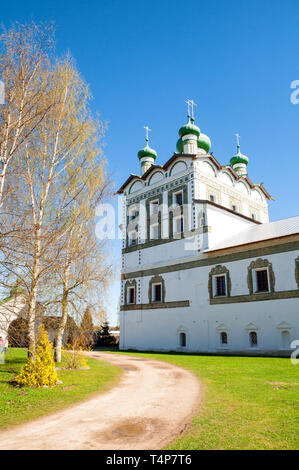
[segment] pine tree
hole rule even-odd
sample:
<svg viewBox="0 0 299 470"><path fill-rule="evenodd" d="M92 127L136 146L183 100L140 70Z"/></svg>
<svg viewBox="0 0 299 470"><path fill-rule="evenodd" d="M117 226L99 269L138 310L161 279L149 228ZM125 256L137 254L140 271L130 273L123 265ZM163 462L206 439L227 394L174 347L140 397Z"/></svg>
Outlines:
<svg viewBox="0 0 299 470"><path fill-rule="evenodd" d="M81 328L82 332L90 332L94 330L93 320L92 315L92 310L90 306L88 306L85 311L83 316L81 324Z"/></svg>
<svg viewBox="0 0 299 470"><path fill-rule="evenodd" d="M29 357L26 364L22 369L16 380L19 385L40 388L44 386L52 387L56 385L58 378L55 368L52 345L48 338L44 325L40 325L39 332L37 339L37 345L35 360Z"/></svg>
<svg viewBox="0 0 299 470"><path fill-rule="evenodd" d="M90 348L94 343L94 332L93 334L94 328L92 314L92 310L90 306L88 306L85 311L82 319L81 326L81 342L83 347Z"/></svg>
<svg viewBox="0 0 299 470"><path fill-rule="evenodd" d="M97 345L100 346L111 346L115 344L115 337L110 334L109 328L109 324L107 320L102 324L101 330L98 335L97 340Z"/></svg>

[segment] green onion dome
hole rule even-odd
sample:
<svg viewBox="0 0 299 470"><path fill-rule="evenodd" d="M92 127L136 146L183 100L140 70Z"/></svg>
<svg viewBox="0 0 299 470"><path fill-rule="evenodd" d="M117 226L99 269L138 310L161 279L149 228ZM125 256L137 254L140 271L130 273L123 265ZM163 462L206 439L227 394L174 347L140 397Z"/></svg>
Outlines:
<svg viewBox="0 0 299 470"><path fill-rule="evenodd" d="M176 144L177 151L180 153L183 153L183 143L182 138L179 138Z"/></svg>
<svg viewBox="0 0 299 470"><path fill-rule="evenodd" d="M138 152L138 158L140 159L144 157L150 157L154 159L154 161L157 157L157 152L153 149L148 146L148 142L146 142L146 146Z"/></svg>
<svg viewBox="0 0 299 470"><path fill-rule="evenodd" d="M192 119L191 121L190 116L189 114L188 116L188 123L180 128L179 131L179 136L182 137L186 135L191 134L196 135L198 138L200 134L200 130L199 127L194 124L194 120Z"/></svg>
<svg viewBox="0 0 299 470"><path fill-rule="evenodd" d="M240 151L240 145L237 146L238 149L237 154L231 158L230 163L231 166L233 166L237 164L243 164L247 165L249 160L247 156L242 154Z"/></svg>
<svg viewBox="0 0 299 470"><path fill-rule="evenodd" d="M211 142L210 138L206 135L202 133L200 133L200 135L198 138L197 144L198 148L204 149L207 153L209 153L211 146Z"/></svg>

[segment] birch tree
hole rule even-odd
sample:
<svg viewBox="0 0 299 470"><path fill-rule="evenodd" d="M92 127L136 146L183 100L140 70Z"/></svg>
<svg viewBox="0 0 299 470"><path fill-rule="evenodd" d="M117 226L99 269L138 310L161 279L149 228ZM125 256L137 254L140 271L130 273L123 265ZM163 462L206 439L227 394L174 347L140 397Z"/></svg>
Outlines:
<svg viewBox="0 0 299 470"><path fill-rule="evenodd" d="M0 159L1 163L0 180L0 207L3 202L4 195L9 193L4 190L8 170L12 160L23 146L30 135L42 121L53 104L48 100L43 99L48 90L49 83L43 80L43 70L49 66L49 57L54 45L53 25L31 24L27 25L15 24L8 30L4 29L0 37L0 79L3 84L4 103L0 107Z"/></svg>
<svg viewBox="0 0 299 470"><path fill-rule="evenodd" d="M73 65L72 61L69 57L62 61L57 61L52 68L43 71L43 81L47 82L49 93L41 99L52 104L48 112L30 135L18 157L21 162L21 175L23 187L23 194L19 196L19 204L24 206L24 211L27 215L23 224L21 237L14 236L10 247L10 258L14 257L14 263L26 278L28 305L28 326L29 356L34 358L35 346L35 313L38 291L42 281L56 263L53 248L62 240L63 244L67 239L67 235L72 228L72 210L83 189L78 183L78 177L84 170L86 161L97 158L99 149L97 143L101 134L101 126L91 116L89 108L90 94L87 86Z"/></svg>
<svg viewBox="0 0 299 470"><path fill-rule="evenodd" d="M99 297L103 297L106 288L112 275L112 270L107 259L107 252L103 243L96 239L93 225L94 214L91 206L91 211L87 213L90 220L81 221L80 225L76 226L67 233L67 240L59 254L56 258L57 262L54 268L57 275L57 279L55 291L58 293L55 303L60 305L61 316L56 338L55 360L60 363L61 357L62 342L68 316L71 312L79 317L84 305L92 300L97 303Z"/></svg>

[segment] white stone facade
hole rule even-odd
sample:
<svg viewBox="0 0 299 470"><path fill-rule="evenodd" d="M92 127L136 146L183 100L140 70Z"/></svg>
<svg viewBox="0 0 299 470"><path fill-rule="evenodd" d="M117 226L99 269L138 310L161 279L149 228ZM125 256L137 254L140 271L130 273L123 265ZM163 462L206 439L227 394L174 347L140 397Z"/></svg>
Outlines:
<svg viewBox="0 0 299 470"><path fill-rule="evenodd" d="M26 303L25 296L21 295L16 296L12 296L6 299L0 303L0 337L6 339L8 335L8 331L10 323L17 318L20 313L23 309Z"/></svg>
<svg viewBox="0 0 299 470"><path fill-rule="evenodd" d="M120 349L191 351L215 353L272 354L289 354L291 341L299 338L299 217L281 229L279 236L275 235L275 225L269 224L267 200L271 199L262 185L255 185L246 177L240 177L228 166L222 167L213 156L201 152L194 155L176 154L163 166L153 166L141 177L132 175L120 191L124 195L123 226L124 230L120 335ZM263 238L265 232L259 228L269 228L270 235ZM136 229L133 240L126 233ZM176 227L181 227L184 232L175 234ZM225 244L232 237L235 242Z"/></svg>

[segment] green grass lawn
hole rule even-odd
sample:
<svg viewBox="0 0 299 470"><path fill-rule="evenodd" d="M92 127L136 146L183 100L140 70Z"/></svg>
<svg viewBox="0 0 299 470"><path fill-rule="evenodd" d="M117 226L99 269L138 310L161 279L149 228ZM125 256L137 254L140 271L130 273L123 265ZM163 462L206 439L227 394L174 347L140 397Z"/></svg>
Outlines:
<svg viewBox="0 0 299 470"><path fill-rule="evenodd" d="M53 388L32 389L28 387L16 388L9 383L25 362L27 353L26 349L10 349L7 355L7 360L5 364L0 364L0 428L2 429L8 426L21 423L28 420L33 419L65 407L88 398L95 393L106 391L118 381L122 372L118 367L95 359L88 358L88 362L89 370L58 370L59 379L64 383Z"/></svg>
<svg viewBox="0 0 299 470"><path fill-rule="evenodd" d="M129 354L165 361L190 370L199 377L204 387L204 402L192 421L191 426L184 435L170 444L167 448L172 450L211 449L299 449L299 366L292 365L288 358L238 357L173 354L135 353Z"/></svg>

